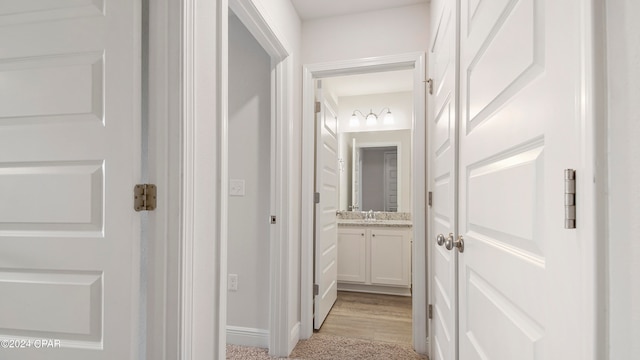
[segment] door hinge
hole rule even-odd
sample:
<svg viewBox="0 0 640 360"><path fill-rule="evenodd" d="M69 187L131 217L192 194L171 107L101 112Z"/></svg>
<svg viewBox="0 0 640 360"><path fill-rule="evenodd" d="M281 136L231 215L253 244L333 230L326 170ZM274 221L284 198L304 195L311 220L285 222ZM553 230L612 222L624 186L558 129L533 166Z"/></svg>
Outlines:
<svg viewBox="0 0 640 360"><path fill-rule="evenodd" d="M152 184L137 184L134 188L134 207L135 211L152 211L156 209L157 203L157 190L156 185Z"/></svg>
<svg viewBox="0 0 640 360"><path fill-rule="evenodd" d="M430 190L428 193L428 206L431 207L433 203L433 194Z"/></svg>
<svg viewBox="0 0 640 360"><path fill-rule="evenodd" d="M428 319L432 319L433 317L433 307L430 303L428 306Z"/></svg>
<svg viewBox="0 0 640 360"><path fill-rule="evenodd" d="M565 229L576 229L576 171L573 169L567 169L564 171L565 177L565 192L564 196L565 212Z"/></svg>
<svg viewBox="0 0 640 360"><path fill-rule="evenodd" d="M314 203L319 204L320 202L320 194L319 192L315 192L314 195Z"/></svg>
<svg viewBox="0 0 640 360"><path fill-rule="evenodd" d="M270 218L270 223L272 224L276 224L277 222L277 217L275 215L271 215Z"/></svg>
<svg viewBox="0 0 640 360"><path fill-rule="evenodd" d="M318 284L314 284L313 287L313 296L315 296L319 295L319 286Z"/></svg>
<svg viewBox="0 0 640 360"><path fill-rule="evenodd" d="M427 84L428 88L428 92L429 94L433 94L433 79L430 78L424 82L428 83Z"/></svg>
<svg viewBox="0 0 640 360"><path fill-rule="evenodd" d="M315 113L319 113L321 110L321 103L319 102L315 102Z"/></svg>

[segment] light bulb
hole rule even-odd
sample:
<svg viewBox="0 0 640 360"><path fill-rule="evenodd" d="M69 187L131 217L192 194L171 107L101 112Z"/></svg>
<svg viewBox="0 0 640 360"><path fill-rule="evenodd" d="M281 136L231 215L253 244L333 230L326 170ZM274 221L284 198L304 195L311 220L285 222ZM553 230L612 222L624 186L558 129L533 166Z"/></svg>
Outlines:
<svg viewBox="0 0 640 360"><path fill-rule="evenodd" d="M366 118L366 125L370 126L371 125L375 125L377 121L377 116L371 112L371 113L368 114Z"/></svg>
<svg viewBox="0 0 640 360"><path fill-rule="evenodd" d="M393 124L394 122L394 118L390 111L388 111L385 115L383 121L384 124Z"/></svg>
<svg viewBox="0 0 640 360"><path fill-rule="evenodd" d="M357 116L354 111L349 121L349 126L352 127L358 127L360 124L360 122Z"/></svg>

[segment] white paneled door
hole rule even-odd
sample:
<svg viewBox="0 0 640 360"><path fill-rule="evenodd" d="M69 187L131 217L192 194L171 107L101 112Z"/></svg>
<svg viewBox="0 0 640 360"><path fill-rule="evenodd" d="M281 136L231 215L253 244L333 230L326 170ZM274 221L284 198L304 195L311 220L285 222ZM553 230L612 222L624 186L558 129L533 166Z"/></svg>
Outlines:
<svg viewBox="0 0 640 360"><path fill-rule="evenodd" d="M536 0L502 0L485 2L461 2L461 88L459 190L460 207L459 230L465 241L464 253L459 255L460 327L460 359L585 359L581 331L586 317L594 315L583 313L581 284L585 283L588 274L580 273L581 261L576 231L564 229L564 169L580 166L579 143L580 100L583 81L581 74L581 0L548 1Z"/></svg>
<svg viewBox="0 0 640 360"><path fill-rule="evenodd" d="M441 1L432 2L435 25L432 46L435 115L431 125L433 137L432 147L434 206L432 212L433 230L430 235L433 265L432 288L435 308L432 352L434 359L455 359L455 350L460 360L481 359L587 359L590 354L584 329L593 315L586 312L585 287L592 273L586 272L577 231L564 228L564 168L580 168L584 160L581 150L583 98L588 81L582 67L586 56L581 44L590 36L584 18L585 4L581 1L504 0L488 1L459 1L459 74L457 172L457 189L454 198L440 197L442 184L451 184L448 164L456 164L455 156L446 159L442 156L452 143L455 125L441 126L444 111L441 99L456 96L443 96L441 90L447 83L438 81L442 72L441 59L454 54L455 48L444 51L437 45L448 16ZM453 239L448 239L443 246L434 245L436 234L448 231L444 214L458 214ZM444 310L457 303L457 320L448 328ZM445 348L442 344L451 337L459 339L457 346ZM453 274L450 264L457 261L454 280L445 277ZM582 205L590 203L585 193ZM465 246L456 247L460 239Z"/></svg>
<svg viewBox="0 0 640 360"><path fill-rule="evenodd" d="M140 2L127 0L14 0L0 2L0 342L0 359L94 360L133 359L138 357L137 327L140 221L133 209L132 196L135 181L140 178Z"/></svg>
<svg viewBox="0 0 640 360"><path fill-rule="evenodd" d="M384 190L383 188L384 195L384 205L385 211L396 212L398 211L398 180L397 157L397 152L384 152Z"/></svg>
<svg viewBox="0 0 640 360"><path fill-rule="evenodd" d="M338 267L337 262L338 238L336 213L338 209L338 185L339 181L338 166L337 115L323 96L321 85L321 80L317 80L318 86L316 93L317 104L320 104L316 117L316 192L319 193L320 199L315 208L315 283L318 288L318 292L314 299L314 328L319 329L337 299L337 281Z"/></svg>
<svg viewBox="0 0 640 360"><path fill-rule="evenodd" d="M361 192L362 176L361 170L362 166L362 149L357 145L357 141L354 137L352 140L352 181L351 185L352 195L351 201L352 207L350 208L354 211L361 210L362 196Z"/></svg>
<svg viewBox="0 0 640 360"><path fill-rule="evenodd" d="M443 0L432 0L432 14L431 41L429 54L433 93L430 97L429 137L431 163L430 168L431 175L429 185L433 193L433 204L427 241L430 253L431 269L430 289L433 312L430 337L432 358L436 360L451 360L456 359L457 348L456 341L457 322L456 305L457 290L456 285L456 253L445 250L444 239L454 235L456 224L456 174L455 167L456 145L456 62L455 54L456 42L456 12L455 1Z"/></svg>

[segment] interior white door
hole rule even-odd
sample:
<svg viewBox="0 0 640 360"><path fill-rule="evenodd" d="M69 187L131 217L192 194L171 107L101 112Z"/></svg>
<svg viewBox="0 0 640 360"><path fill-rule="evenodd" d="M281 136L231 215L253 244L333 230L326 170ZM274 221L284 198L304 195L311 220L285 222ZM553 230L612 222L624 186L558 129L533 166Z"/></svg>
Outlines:
<svg viewBox="0 0 640 360"><path fill-rule="evenodd" d="M429 122L430 146L430 175L429 186L433 194L433 203L430 213L430 222L428 242L431 265L430 290L431 303L433 307L433 317L430 330L430 342L432 358L436 360L451 360L457 358L457 324L456 303L457 299L456 276L456 253L446 250L443 243L436 242L437 236L447 237L455 232L456 222L456 187L457 177L455 164L456 148L456 60L455 56L456 42L456 0L433 0L431 4L433 22L431 30L430 55L430 75L432 79L433 93L429 98L430 110Z"/></svg>
<svg viewBox="0 0 640 360"><path fill-rule="evenodd" d="M140 1L122 0L33 0L0 1L0 177L0 355L2 359L92 360L138 359L138 330L140 217L133 210L133 187L140 174Z"/></svg>
<svg viewBox="0 0 640 360"><path fill-rule="evenodd" d="M316 100L320 105L320 110L316 115L316 192L320 194L320 202L316 204L315 215L315 283L318 287L318 293L314 299L314 328L319 329L337 299L337 220L336 213L338 209L338 185L339 181L338 166L337 115L324 97L322 91L321 80L317 80Z"/></svg>
<svg viewBox="0 0 640 360"><path fill-rule="evenodd" d="M385 211L395 212L398 211L398 190L397 186L398 182L397 175L398 175L397 166L397 152L385 152L384 155L384 191Z"/></svg>
<svg viewBox="0 0 640 360"><path fill-rule="evenodd" d="M581 162L578 139L581 114L579 104L585 82L580 71L581 55L580 40L589 35L581 20L582 0L547 1L533 0L461 1L460 43L461 103L459 149L459 233L464 236L464 250L459 259L460 359L586 359L591 344L583 343L587 337L582 330L593 314L583 312L583 287L591 273L581 273L580 245L575 230L564 230L564 168L576 168Z"/></svg>
<svg viewBox="0 0 640 360"><path fill-rule="evenodd" d="M357 141L354 137L352 140L352 206L352 210L356 211L360 210L361 204L361 149L357 145Z"/></svg>

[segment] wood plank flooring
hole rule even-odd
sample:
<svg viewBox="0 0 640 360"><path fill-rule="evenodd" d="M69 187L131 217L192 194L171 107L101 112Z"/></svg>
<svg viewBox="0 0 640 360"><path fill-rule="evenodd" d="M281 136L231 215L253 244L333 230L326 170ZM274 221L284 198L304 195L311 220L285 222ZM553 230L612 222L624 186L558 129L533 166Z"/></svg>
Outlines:
<svg viewBox="0 0 640 360"><path fill-rule="evenodd" d="M412 345L412 308L411 297L362 293L339 291L336 303L319 331L320 333L345 337Z"/></svg>

